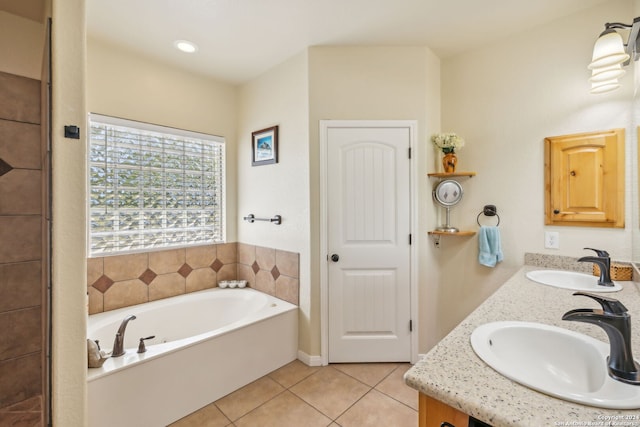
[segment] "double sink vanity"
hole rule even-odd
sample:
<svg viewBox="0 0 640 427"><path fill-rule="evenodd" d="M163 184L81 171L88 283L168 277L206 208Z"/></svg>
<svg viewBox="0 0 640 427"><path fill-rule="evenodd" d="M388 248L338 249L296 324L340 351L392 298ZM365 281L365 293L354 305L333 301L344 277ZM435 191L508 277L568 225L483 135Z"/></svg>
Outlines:
<svg viewBox="0 0 640 427"><path fill-rule="evenodd" d="M630 281L620 282L614 281L613 286L597 286L598 277L582 273L548 270L525 265L405 374L405 382L420 392L420 427L443 426L465 427L469 425L512 426L554 426L623 425L640 427L640 385L629 384L638 380L637 373L616 372L639 370L627 356L632 350L637 360L640 354L640 283ZM617 329L630 329L628 339L616 338L617 330L602 325L610 320L609 316ZM609 365L614 365L614 376L622 376L618 380L611 378ZM624 348L630 337L631 348ZM610 335L616 343L611 348Z"/></svg>

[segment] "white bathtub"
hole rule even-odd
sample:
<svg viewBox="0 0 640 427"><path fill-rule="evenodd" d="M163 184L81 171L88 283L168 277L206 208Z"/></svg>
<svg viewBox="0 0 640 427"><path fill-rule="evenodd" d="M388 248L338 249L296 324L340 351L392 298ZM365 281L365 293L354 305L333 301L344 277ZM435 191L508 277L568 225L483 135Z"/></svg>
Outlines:
<svg viewBox="0 0 640 427"><path fill-rule="evenodd" d="M297 306L251 289L222 289L216 288L89 316L87 338L98 339L103 350L110 350L117 330L122 320L131 313L137 317L129 322L125 334L125 355L107 360L101 368L89 368L88 373L88 391L89 423L91 427L165 426L278 368L295 359L297 354ZM146 340L147 352L137 354L139 338L155 335L156 339Z"/></svg>

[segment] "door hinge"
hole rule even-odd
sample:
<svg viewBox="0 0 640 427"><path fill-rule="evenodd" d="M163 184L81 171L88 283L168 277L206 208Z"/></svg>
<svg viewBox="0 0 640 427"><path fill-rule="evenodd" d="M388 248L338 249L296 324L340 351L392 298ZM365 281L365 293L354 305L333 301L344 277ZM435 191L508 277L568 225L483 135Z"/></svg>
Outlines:
<svg viewBox="0 0 640 427"><path fill-rule="evenodd" d="M412 149L410 146L408 149L408 158L411 159L412 157Z"/></svg>
<svg viewBox="0 0 640 427"><path fill-rule="evenodd" d="M409 323L409 331L411 332L413 331L412 324L412 320L410 320Z"/></svg>
<svg viewBox="0 0 640 427"><path fill-rule="evenodd" d="M409 245L412 245L412 234L409 234Z"/></svg>

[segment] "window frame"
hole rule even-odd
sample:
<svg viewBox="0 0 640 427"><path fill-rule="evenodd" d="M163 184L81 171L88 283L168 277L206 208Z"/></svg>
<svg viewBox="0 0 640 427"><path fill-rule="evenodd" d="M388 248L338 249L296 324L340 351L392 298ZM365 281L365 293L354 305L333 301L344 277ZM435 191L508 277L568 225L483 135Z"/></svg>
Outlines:
<svg viewBox="0 0 640 427"><path fill-rule="evenodd" d="M86 209L87 251L87 257L92 258L169 250L182 248L225 243L226 239L226 141L224 137L138 121L94 113L89 113L87 117L87 166L86 177L87 187L86 191L87 197ZM160 246L129 249L121 249L106 251L93 251L92 244L92 218L91 214L92 176L91 166L92 144L92 125L95 123L108 126L126 127L137 131L158 133L166 137L175 137L210 142L219 147L222 156L221 169L213 174L220 179L219 190L219 208L214 208L220 216L219 225L220 237L207 241L199 241L191 243L183 241L168 245L165 239ZM162 228L162 230L172 230L172 228ZM180 229L188 230L188 228L180 227ZM162 168L167 167L164 162ZM183 172L188 169L182 168Z"/></svg>

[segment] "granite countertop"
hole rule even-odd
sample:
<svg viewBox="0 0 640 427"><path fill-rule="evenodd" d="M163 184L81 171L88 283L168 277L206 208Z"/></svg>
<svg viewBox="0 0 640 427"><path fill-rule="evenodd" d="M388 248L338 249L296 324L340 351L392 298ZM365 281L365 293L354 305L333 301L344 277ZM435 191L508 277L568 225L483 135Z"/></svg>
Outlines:
<svg viewBox="0 0 640 427"><path fill-rule="evenodd" d="M603 330L595 325L560 320L564 313L574 308L600 308L596 301L580 296L572 296L573 291L537 284L525 278L526 271L541 269L537 267L524 266L489 298L463 321L405 374L405 381L408 385L429 396L495 427L512 426L528 426L533 427L571 425L581 426L594 425L610 425L607 420L629 423L618 425L640 426L640 410L611 410L592 407L557 399L533 390L507 379L484 363L474 352L470 344L470 335L477 326L493 321L512 320L535 322L553 325L583 333L608 343L607 337ZM627 281L622 283L623 291L605 294L621 301L628 309L632 319L632 336L633 352L637 361L640 357L640 283Z"/></svg>

